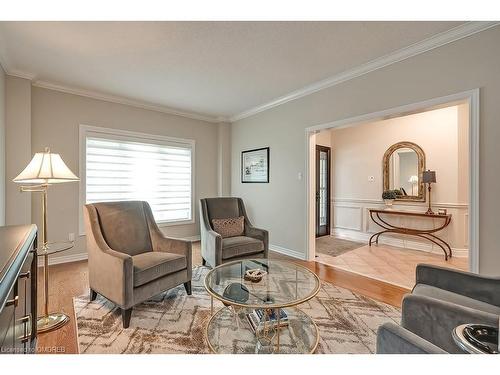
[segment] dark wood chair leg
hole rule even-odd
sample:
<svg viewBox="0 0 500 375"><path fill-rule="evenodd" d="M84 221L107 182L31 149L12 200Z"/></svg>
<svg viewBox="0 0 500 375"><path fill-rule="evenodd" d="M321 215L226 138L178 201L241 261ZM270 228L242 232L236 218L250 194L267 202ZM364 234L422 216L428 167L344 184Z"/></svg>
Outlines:
<svg viewBox="0 0 500 375"><path fill-rule="evenodd" d="M121 309L122 319L123 324L123 328L128 328L130 323L132 308L128 308L130 309Z"/></svg>
<svg viewBox="0 0 500 375"><path fill-rule="evenodd" d="M90 288L89 289L89 297L90 301L94 301L95 300L97 296L97 292Z"/></svg>
<svg viewBox="0 0 500 375"><path fill-rule="evenodd" d="M184 283L184 285L187 295L192 295L192 290L191 281L187 281L189 282Z"/></svg>
<svg viewBox="0 0 500 375"><path fill-rule="evenodd" d="M202 266L206 266L207 263L205 259L203 257L202 259Z"/></svg>

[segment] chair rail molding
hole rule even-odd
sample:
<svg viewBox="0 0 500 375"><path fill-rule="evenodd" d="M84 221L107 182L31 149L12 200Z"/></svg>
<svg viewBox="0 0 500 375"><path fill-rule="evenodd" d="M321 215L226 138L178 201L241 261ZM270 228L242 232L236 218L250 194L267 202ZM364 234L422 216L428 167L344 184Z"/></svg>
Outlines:
<svg viewBox="0 0 500 375"><path fill-rule="evenodd" d="M314 160L315 156L312 135L322 130L349 126L361 123L379 121L391 117L405 115L431 109L443 107L458 102L467 102L470 108L469 113L469 182L468 213L469 271L479 273L479 142L480 122L479 115L480 105L479 101L480 95L480 88L474 89L440 97L374 112L321 124L313 125L305 129L305 193L306 231L305 235L306 255L307 260L314 260L315 254L315 207L312 195L315 190L315 181L311 178L314 171ZM433 205L453 209L464 209L463 203L443 203ZM382 201L376 200L362 201L366 205L379 205ZM344 200L343 204L353 204ZM408 206L408 201L403 204Z"/></svg>

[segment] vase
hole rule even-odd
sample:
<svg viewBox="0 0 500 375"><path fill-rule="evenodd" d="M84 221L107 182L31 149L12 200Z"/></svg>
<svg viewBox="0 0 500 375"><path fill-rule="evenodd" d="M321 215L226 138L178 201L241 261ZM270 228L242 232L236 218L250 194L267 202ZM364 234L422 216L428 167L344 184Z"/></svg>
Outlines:
<svg viewBox="0 0 500 375"><path fill-rule="evenodd" d="M391 210L394 202L394 199L384 199L384 204L385 202L386 208L384 209L388 210Z"/></svg>

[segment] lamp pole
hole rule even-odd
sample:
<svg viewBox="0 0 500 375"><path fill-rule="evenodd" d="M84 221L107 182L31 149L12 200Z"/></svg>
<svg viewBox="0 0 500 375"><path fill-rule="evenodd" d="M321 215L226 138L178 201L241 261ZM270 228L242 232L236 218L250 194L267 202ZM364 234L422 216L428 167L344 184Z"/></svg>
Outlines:
<svg viewBox="0 0 500 375"><path fill-rule="evenodd" d="M42 220L41 241L42 245L41 248L44 261L44 315L37 319L37 331L42 332L49 331L60 327L69 321L69 317L62 313L49 314L49 251L47 229L47 212L48 190L49 184L48 183L32 186L21 186L21 192L39 192L42 196Z"/></svg>

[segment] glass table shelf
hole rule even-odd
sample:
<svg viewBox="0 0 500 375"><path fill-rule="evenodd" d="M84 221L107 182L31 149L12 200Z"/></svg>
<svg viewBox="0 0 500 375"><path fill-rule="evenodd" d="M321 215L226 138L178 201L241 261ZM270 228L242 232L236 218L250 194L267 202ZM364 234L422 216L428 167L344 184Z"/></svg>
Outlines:
<svg viewBox="0 0 500 375"><path fill-rule="evenodd" d="M209 321L207 329L207 339L209 347L213 352L223 354L267 354L271 353L280 354L307 354L312 353L316 350L319 340L319 334L317 326L309 316L299 309L295 307L289 307L285 309L288 319L287 325L279 328L269 344L263 344L251 327L246 315L253 310L241 308L234 310L230 307L224 307L215 313ZM279 341L277 336L279 333Z"/></svg>
<svg viewBox="0 0 500 375"><path fill-rule="evenodd" d="M57 241L53 242L48 242L45 247L42 247L37 249L37 255L39 256L50 255L65 251L70 249L74 247L74 241Z"/></svg>

